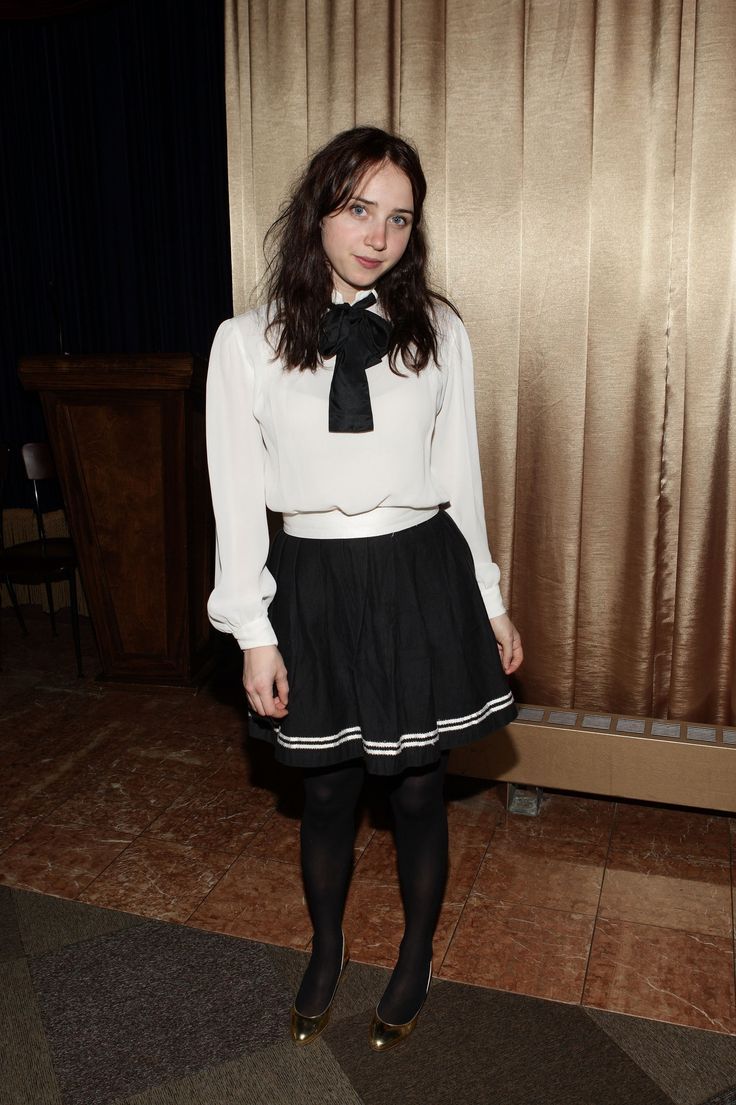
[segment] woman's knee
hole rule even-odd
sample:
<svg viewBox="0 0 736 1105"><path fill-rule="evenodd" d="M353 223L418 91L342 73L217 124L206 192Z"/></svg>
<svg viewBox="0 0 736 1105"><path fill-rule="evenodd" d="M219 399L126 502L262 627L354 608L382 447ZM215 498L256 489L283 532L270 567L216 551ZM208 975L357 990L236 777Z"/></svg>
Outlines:
<svg viewBox="0 0 736 1105"><path fill-rule="evenodd" d="M442 761L428 769L405 773L393 787L390 794L391 805L396 818L417 820L421 820L434 815L443 808L443 794L446 763Z"/></svg>
<svg viewBox="0 0 736 1105"><path fill-rule="evenodd" d="M354 811L363 781L363 767L343 767L326 771L312 770L304 771L305 815L327 821Z"/></svg>

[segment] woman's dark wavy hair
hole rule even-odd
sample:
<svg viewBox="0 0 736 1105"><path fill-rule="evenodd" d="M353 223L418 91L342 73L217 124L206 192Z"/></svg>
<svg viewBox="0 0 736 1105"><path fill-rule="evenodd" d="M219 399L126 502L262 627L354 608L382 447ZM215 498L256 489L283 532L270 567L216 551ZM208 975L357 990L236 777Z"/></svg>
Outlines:
<svg viewBox="0 0 736 1105"><path fill-rule="evenodd" d="M414 212L410 237L402 258L377 283L382 310L393 325L388 362L395 373L397 359L418 373L437 355L438 335L434 308L439 301L456 310L450 302L429 287L427 271L428 252L421 214L426 193L426 182L417 151L406 141L375 127L361 126L337 134L315 154L293 189L292 196L267 232L265 242L267 266L263 284L270 309L268 332L274 350L288 368L315 369L320 362L318 345L321 321L331 302L333 288L330 268L322 245L320 223L324 217L346 206L366 172L390 162L405 173L412 185Z"/></svg>

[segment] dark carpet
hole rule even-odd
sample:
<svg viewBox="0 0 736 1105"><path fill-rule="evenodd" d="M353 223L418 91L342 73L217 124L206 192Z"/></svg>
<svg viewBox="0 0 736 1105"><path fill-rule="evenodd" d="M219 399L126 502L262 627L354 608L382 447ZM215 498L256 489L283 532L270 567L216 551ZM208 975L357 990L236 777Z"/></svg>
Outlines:
<svg viewBox="0 0 736 1105"><path fill-rule="evenodd" d="M314 1046L296 1049L288 1038L288 1013L306 958L303 953L158 922L43 895L0 887L0 1101L5 1105L390 1105L455 1105L458 1101L519 1105L736 1105L736 1038L487 989L436 980L414 1036L398 1050L379 1057L367 1047L367 1030L373 1008L386 983L386 970L351 963L336 999L331 1026Z"/></svg>

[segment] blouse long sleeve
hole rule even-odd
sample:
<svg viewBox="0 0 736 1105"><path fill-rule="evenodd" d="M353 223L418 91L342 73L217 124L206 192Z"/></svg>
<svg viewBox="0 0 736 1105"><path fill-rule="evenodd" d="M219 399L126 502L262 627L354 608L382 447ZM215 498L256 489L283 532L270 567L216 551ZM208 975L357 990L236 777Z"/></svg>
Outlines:
<svg viewBox="0 0 736 1105"><path fill-rule="evenodd" d="M447 377L441 408L437 416L432 446L431 465L434 478L449 502L448 512L466 538L473 556L477 581L490 619L504 613L505 609L499 586L500 571L489 551L484 509L476 423L472 353L465 326L454 316L446 342L446 357L442 369Z"/></svg>
<svg viewBox="0 0 736 1105"><path fill-rule="evenodd" d="M266 566L269 544L265 499L265 452L260 428L253 412L255 380L254 367L243 345L234 320L227 320L218 328L211 352L207 383L207 448L212 500L217 531L215 585L208 603L208 618L217 629L234 635L242 649L278 643L266 612L276 589L275 581Z"/></svg>

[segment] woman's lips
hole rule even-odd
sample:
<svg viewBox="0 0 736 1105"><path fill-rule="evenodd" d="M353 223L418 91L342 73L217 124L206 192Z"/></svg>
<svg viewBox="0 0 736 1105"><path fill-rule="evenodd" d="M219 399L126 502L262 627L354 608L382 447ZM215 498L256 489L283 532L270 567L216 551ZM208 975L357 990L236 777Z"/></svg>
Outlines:
<svg viewBox="0 0 736 1105"><path fill-rule="evenodd" d="M364 268L373 269L379 266L381 263L380 259L372 259L356 255L356 259Z"/></svg>

